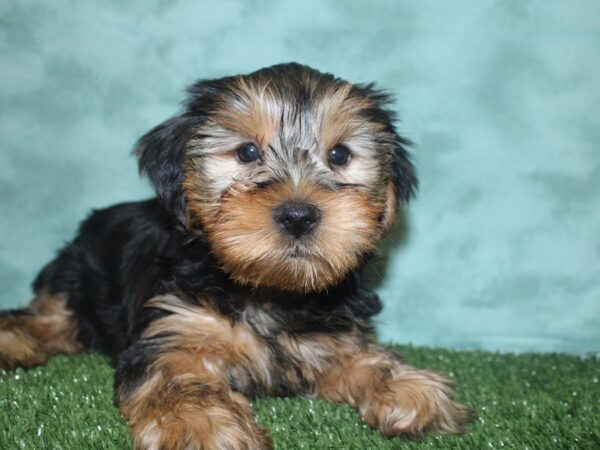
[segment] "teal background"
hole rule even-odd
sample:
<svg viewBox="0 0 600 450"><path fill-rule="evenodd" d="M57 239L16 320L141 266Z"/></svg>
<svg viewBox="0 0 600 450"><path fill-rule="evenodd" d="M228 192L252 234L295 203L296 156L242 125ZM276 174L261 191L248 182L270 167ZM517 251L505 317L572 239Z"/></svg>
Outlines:
<svg viewBox="0 0 600 450"><path fill-rule="evenodd" d="M420 193L407 212L407 232L400 227L389 240L381 260L369 274L387 306L378 319L381 339L445 347L584 352L600 350L600 4L595 1L272 1L86 1L2 1L0 9L0 306L12 307L24 304L30 297L29 282L60 245L72 237L78 223L91 208L149 196L148 183L139 180L130 150L137 136L177 111L184 87L196 79L250 71L279 62L298 61L355 81L376 81L394 93L402 120L400 127L417 145L413 152L421 180Z"/></svg>

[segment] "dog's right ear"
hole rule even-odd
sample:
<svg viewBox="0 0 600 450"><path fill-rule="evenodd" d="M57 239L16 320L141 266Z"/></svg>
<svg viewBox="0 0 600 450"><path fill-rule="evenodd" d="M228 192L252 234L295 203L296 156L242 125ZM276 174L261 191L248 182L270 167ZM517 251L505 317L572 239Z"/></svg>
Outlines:
<svg viewBox="0 0 600 450"><path fill-rule="evenodd" d="M187 223L185 201L182 190L182 185L184 174L184 165L187 146L200 119L189 115L181 115L172 118L157 126L140 138L135 147L135 153L137 157L140 174L147 176L164 206L184 225Z"/></svg>

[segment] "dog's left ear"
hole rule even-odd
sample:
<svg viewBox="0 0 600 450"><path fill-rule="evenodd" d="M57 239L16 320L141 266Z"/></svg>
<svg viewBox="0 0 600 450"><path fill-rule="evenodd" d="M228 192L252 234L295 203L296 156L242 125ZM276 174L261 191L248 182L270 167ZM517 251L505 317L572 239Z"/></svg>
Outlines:
<svg viewBox="0 0 600 450"><path fill-rule="evenodd" d="M184 163L187 146L199 121L197 117L182 115L172 118L157 126L140 138L135 147L135 153L138 159L139 172L148 177L159 198L167 209L183 224L187 224L185 202L182 190L182 185L184 174Z"/></svg>
<svg viewBox="0 0 600 450"><path fill-rule="evenodd" d="M392 229L396 222L400 205L407 204L409 200L413 197L418 185L415 168L406 149L411 142L401 137L394 131L395 139L390 170L390 177L386 189L386 203L384 213L381 220L381 237L387 235Z"/></svg>
<svg viewBox="0 0 600 450"><path fill-rule="evenodd" d="M386 136L387 151L391 154L391 160L389 164L389 180L386 187L386 205L381 219L379 232L381 238L389 233L396 222L400 205L408 203L417 189L417 177L407 149L412 144L409 140L399 135L395 128L396 115L390 107L393 102L392 96L384 90L378 89L374 83L354 85L354 87L361 95L370 98L373 102L373 107L368 109L366 113L368 118L383 125Z"/></svg>

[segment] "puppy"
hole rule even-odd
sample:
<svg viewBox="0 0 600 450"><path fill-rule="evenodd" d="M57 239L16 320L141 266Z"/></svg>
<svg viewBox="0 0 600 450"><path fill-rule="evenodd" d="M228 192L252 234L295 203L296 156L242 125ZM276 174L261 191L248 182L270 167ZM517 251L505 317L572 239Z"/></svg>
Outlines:
<svg viewBox="0 0 600 450"><path fill-rule="evenodd" d="M364 421L388 437L400 435L419 436L428 431L461 433L469 410L455 402L448 378L410 366L396 353L375 343L371 318L382 309L378 297L363 286L360 270L395 223L399 205L409 201L417 182L404 139L395 132L388 96L370 85L357 85L299 64L282 64L244 75L199 82L190 87L184 111L148 132L136 145L140 171L150 179L158 198L96 210L81 225L77 236L41 271L34 283L35 298L28 308L4 312L0 317L0 368L40 366L54 354L74 354L90 348L108 354L116 368L115 395L117 406L130 425L135 449L270 449L270 439L253 414L248 398L265 395L317 397L332 402L346 402L358 410Z"/></svg>

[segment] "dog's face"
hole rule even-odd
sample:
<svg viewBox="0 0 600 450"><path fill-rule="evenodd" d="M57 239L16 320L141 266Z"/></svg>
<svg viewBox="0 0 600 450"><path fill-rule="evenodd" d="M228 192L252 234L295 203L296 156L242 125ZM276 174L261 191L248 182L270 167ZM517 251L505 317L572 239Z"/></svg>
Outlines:
<svg viewBox="0 0 600 450"><path fill-rule="evenodd" d="M140 140L137 150L141 170L149 176L159 196L171 212L192 232L205 234L224 269L238 282L254 286L265 286L303 293L322 290L337 283L348 272L357 267L395 223L399 202L408 200L416 184L413 167L403 146L406 142L395 132L390 114L385 108L389 98L371 86L355 85L297 64L284 64L246 75L199 82L189 89L191 96L184 112L152 130Z"/></svg>

